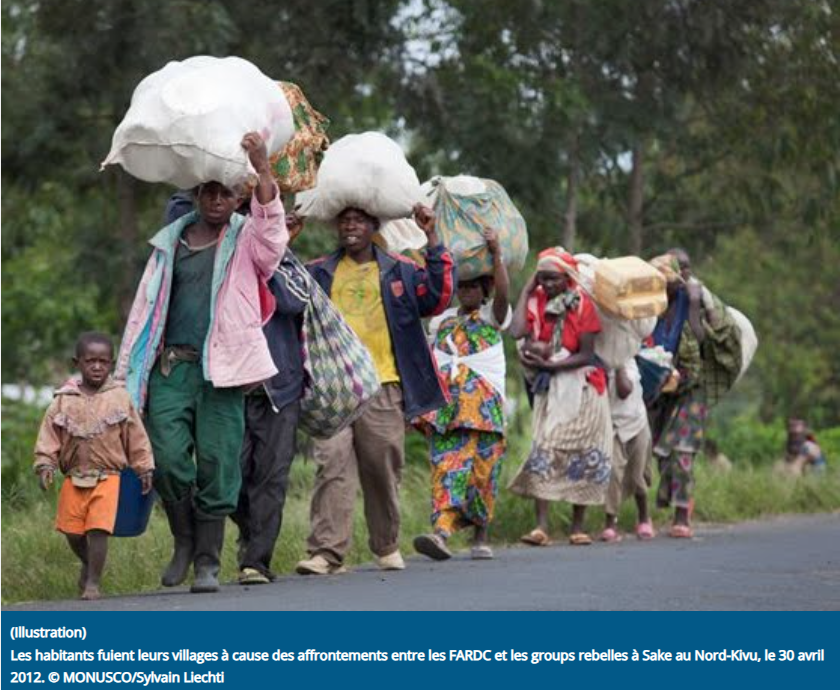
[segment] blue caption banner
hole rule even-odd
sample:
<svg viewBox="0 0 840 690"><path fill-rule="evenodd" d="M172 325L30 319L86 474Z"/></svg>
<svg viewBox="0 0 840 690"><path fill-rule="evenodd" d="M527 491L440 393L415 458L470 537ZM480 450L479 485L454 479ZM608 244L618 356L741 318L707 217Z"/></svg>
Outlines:
<svg viewBox="0 0 840 690"><path fill-rule="evenodd" d="M410 688L434 685L550 683L645 683L709 688L711 683L760 684L762 688L791 687L820 682L829 687L836 685L838 642L836 614L822 613L256 613L217 612L137 613L39 613L6 611L2 617L3 647L2 687L29 685L76 687L110 683L138 686L215 684L230 687L282 687L292 684L369 684Z"/></svg>

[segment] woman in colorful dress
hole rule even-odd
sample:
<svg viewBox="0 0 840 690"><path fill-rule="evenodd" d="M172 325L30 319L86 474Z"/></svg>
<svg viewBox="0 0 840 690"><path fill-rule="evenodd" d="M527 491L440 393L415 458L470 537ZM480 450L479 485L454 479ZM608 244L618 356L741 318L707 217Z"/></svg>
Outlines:
<svg viewBox="0 0 840 690"><path fill-rule="evenodd" d="M538 257L537 270L520 296L509 332L515 338L524 340L520 347L520 357L530 376L534 395L532 449L510 485L511 492L536 499L537 528L522 537L522 542L539 546L550 544L548 518L549 501L568 501L573 505L570 541L573 545L586 545L593 541L583 528L586 506L604 504L610 478L613 430L606 388L606 373L594 354L594 340L601 326L594 304L580 289L570 274L577 271L577 261L560 247L544 250Z"/></svg>
<svg viewBox="0 0 840 690"><path fill-rule="evenodd" d="M493 275L458 282L457 294L461 306L451 308L429 322L430 335L439 369L448 387L450 399L447 405L420 418L417 425L428 435L430 451L432 495L432 532L415 538L414 547L420 553L436 560L447 560L452 554L447 545L448 538L461 529L473 526L474 534L471 556L475 559L491 559L494 553L487 543L488 525L492 519L501 461L506 449L504 409L505 366L502 333L508 326L512 315L508 300L508 278L496 232L488 229L484 232L488 248L493 258Z"/></svg>
<svg viewBox="0 0 840 690"><path fill-rule="evenodd" d="M662 273L666 280L669 304L667 311L661 316L651 337L652 344L661 346L673 355L674 374L650 409L649 414L655 454L659 465L660 481L657 493L657 508L675 507L673 521L669 534L675 538L690 538L694 535L690 525L690 516L694 482L693 469L695 456L702 449L708 408L702 379L703 365L701 346L705 338L702 286L695 280L691 280L686 257L684 268L676 254L669 253L652 259L650 263Z"/></svg>

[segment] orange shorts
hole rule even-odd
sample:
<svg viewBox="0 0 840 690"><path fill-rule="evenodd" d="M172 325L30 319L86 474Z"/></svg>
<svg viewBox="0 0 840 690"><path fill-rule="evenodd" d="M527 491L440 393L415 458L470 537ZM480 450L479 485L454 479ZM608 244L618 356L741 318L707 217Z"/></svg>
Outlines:
<svg viewBox="0 0 840 690"><path fill-rule="evenodd" d="M120 475L109 475L92 488L80 488L73 485L69 477L65 478L60 492L55 526L57 530L66 534L82 535L91 530L101 530L111 534L115 523L119 497Z"/></svg>

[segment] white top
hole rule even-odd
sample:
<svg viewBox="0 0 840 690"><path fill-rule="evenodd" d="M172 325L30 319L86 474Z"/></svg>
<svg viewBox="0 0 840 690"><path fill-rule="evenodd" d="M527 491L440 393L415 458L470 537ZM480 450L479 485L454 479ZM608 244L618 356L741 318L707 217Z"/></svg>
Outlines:
<svg viewBox="0 0 840 690"><path fill-rule="evenodd" d="M648 423L647 412L644 404L640 373L634 357L630 357L623 366L632 386L632 390L626 399L620 399L616 391L615 372L611 372L609 378L609 386L610 406L614 429L622 442L626 442L638 435Z"/></svg>
<svg viewBox="0 0 840 690"><path fill-rule="evenodd" d="M501 342L481 352L465 356L459 356L454 342L447 342L446 350L435 346L436 336L442 322L447 318L458 315L458 307L448 309L430 321L429 325L430 339L438 366L442 372L447 373L454 379L458 374L459 366L466 366L491 384L504 399L505 395L505 377L506 373L504 349ZM483 304L479 309L479 317L483 321L502 331L508 328L512 319L512 310L509 305L504 324L499 324L493 313L492 304Z"/></svg>

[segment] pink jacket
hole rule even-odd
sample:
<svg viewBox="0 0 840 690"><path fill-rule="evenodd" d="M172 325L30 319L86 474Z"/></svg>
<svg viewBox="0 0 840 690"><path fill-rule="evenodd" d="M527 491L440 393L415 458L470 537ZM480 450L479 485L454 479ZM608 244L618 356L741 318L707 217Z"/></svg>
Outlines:
<svg viewBox="0 0 840 690"><path fill-rule="evenodd" d="M213 276L210 326L202 354L204 377L216 387L234 387L258 383L277 373L261 327L274 311L273 297L266 286L284 253L289 239L283 207L276 189L274 199L264 206L253 196L251 202L251 215L247 218L235 213L218 239ZM198 218L194 211L180 218L157 233L150 242L154 248L139 285L122 340L115 376L124 380L133 402L141 410L145 404L149 375L163 345L172 280L175 251L183 229Z"/></svg>

